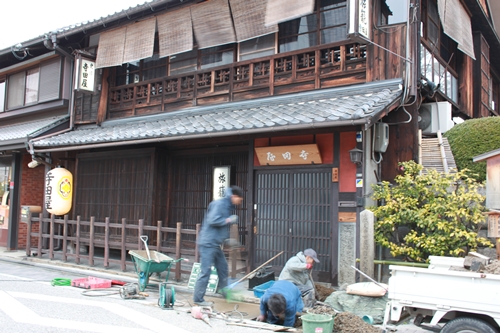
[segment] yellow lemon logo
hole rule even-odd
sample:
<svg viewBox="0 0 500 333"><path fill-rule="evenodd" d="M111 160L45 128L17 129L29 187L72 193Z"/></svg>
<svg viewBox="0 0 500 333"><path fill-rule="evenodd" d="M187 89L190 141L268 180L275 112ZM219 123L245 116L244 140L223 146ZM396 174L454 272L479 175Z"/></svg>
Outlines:
<svg viewBox="0 0 500 333"><path fill-rule="evenodd" d="M58 184L58 192L61 197L66 200L68 200L70 197L71 199L71 183L69 179L67 178L63 178Z"/></svg>

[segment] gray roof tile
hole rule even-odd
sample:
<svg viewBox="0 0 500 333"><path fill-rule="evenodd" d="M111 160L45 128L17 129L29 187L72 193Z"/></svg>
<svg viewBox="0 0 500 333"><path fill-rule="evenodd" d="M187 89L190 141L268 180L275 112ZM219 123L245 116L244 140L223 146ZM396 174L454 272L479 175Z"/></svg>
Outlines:
<svg viewBox="0 0 500 333"><path fill-rule="evenodd" d="M28 135L33 135L34 136L37 132L42 131L46 128L50 128L52 124L58 123L66 119L68 116L57 116L53 117L50 117L34 120L7 125L3 126L0 126L0 146L3 141L23 139L27 139Z"/></svg>
<svg viewBox="0 0 500 333"><path fill-rule="evenodd" d="M306 127L331 127L350 124L342 121L364 120L364 123L371 124L371 118L401 97L400 79L391 80L309 92L212 106L194 107L180 111L134 118L107 121L100 125L86 125L65 133L33 142L36 149L114 142L124 142L144 139L173 140L182 135L184 139L191 137L209 136L214 135L220 136L242 134L249 130L256 132L275 131Z"/></svg>

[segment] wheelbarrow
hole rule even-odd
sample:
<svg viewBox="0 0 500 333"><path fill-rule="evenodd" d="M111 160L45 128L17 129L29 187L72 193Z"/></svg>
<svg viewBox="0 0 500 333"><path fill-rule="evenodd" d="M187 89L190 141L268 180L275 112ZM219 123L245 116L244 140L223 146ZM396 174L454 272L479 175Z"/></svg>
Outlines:
<svg viewBox="0 0 500 333"><path fill-rule="evenodd" d="M165 282L169 281L168 280L170 271L172 263L176 263L184 259L182 258L178 259L174 259L168 256L153 250L128 250L133 262L135 270L138 276L138 282L141 293L148 285L150 276L154 273L160 273L165 271L167 272Z"/></svg>

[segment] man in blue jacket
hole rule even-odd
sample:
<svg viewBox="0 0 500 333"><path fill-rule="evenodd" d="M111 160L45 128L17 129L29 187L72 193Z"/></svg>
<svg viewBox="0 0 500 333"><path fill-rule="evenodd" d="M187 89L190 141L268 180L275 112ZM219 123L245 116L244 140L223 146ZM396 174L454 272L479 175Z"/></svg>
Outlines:
<svg viewBox="0 0 500 333"><path fill-rule="evenodd" d="M227 286L228 270L228 265L222 249L225 240L229 238L229 225L237 223L238 219L236 215L230 215L236 207L242 203L243 199L243 192L241 188L237 186L232 186L225 191L225 197L212 201L208 207L202 226L198 242L201 263L200 270L195 286L193 299L195 304L202 306L211 306L212 302L205 301L204 298L210 275L212 264L216 268L219 280L218 285L218 290L221 290Z"/></svg>
<svg viewBox="0 0 500 333"><path fill-rule="evenodd" d="M292 282L284 280L279 280L274 283L264 294L261 298L260 303L260 314L257 318L257 321L267 321L268 323L292 327L294 326L296 319L296 314L302 312L304 306L300 290Z"/></svg>

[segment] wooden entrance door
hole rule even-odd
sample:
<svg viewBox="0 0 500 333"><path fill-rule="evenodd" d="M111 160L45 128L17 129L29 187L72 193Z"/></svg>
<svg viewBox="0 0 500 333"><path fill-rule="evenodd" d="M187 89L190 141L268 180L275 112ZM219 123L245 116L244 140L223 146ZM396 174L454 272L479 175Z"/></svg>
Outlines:
<svg viewBox="0 0 500 333"><path fill-rule="evenodd" d="M255 179L254 218L253 230L254 242L254 265L258 266L281 251L286 251L270 264L278 275L287 260L298 252L310 247L316 250L321 263L315 266L314 272L315 280L319 277L322 282L330 282L333 256L332 236L333 232L332 213L332 193L331 168L307 170L301 169L256 171Z"/></svg>

